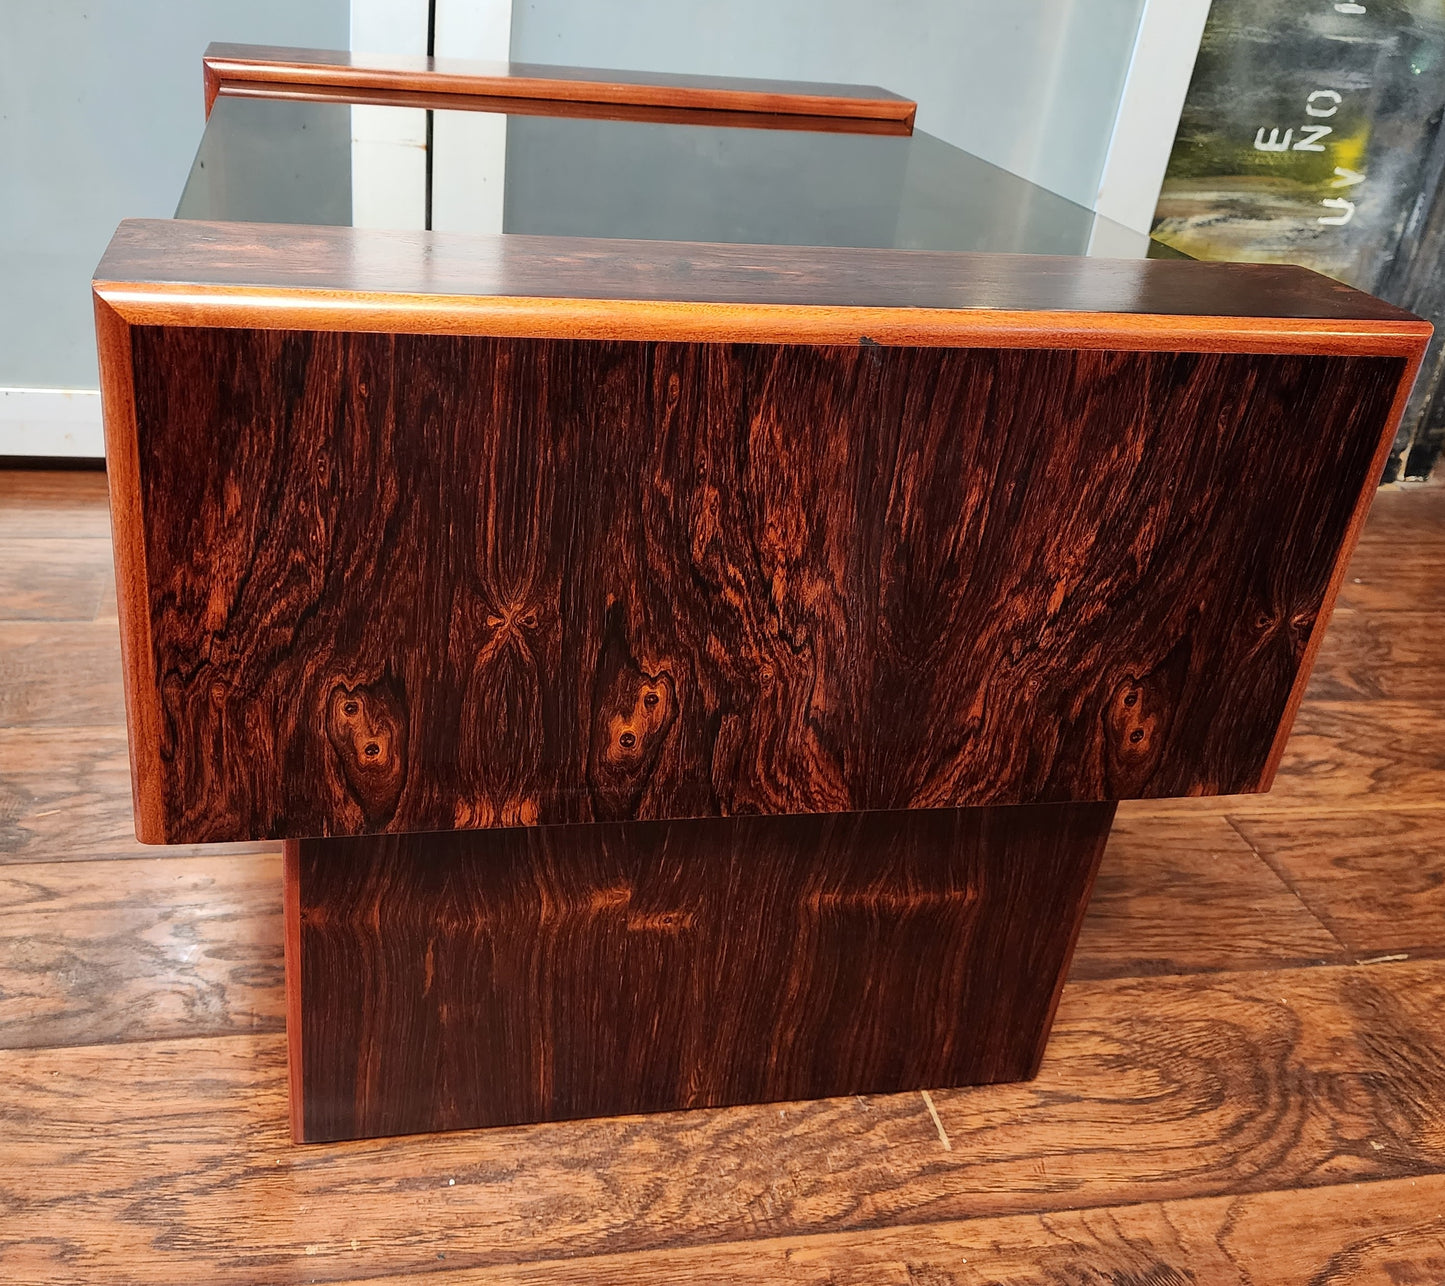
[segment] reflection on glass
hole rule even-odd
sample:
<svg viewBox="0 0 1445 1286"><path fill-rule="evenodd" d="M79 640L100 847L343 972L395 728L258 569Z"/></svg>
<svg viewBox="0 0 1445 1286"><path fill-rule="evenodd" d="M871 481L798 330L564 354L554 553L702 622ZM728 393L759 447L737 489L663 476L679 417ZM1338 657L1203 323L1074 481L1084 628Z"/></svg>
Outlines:
<svg viewBox="0 0 1445 1286"><path fill-rule="evenodd" d="M423 109L227 98L218 98L176 215L183 218L369 226L590 237L1138 257L1161 250L1146 237L1097 217L1093 212L921 132L911 137L447 111L433 111L430 131Z"/></svg>

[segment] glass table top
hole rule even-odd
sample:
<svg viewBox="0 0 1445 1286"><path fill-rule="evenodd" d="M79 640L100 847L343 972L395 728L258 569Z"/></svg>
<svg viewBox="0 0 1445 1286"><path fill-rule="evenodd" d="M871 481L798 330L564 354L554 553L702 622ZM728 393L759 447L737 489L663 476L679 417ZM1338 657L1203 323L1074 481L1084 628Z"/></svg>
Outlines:
<svg viewBox="0 0 1445 1286"><path fill-rule="evenodd" d="M909 136L546 116L221 96L216 101L177 210L177 218L708 242L1173 258L1179 253L921 131Z"/></svg>

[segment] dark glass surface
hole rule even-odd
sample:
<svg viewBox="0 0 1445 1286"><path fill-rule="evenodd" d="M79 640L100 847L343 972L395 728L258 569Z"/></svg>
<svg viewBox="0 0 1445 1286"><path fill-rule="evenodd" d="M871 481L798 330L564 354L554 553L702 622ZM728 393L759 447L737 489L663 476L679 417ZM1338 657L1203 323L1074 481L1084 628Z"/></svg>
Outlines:
<svg viewBox="0 0 1445 1286"><path fill-rule="evenodd" d="M177 212L179 218L423 228L593 237L1136 257L1167 252L1147 238L925 133L898 136L442 111L431 112L431 157L426 155L427 114L423 109L222 97L217 99Z"/></svg>

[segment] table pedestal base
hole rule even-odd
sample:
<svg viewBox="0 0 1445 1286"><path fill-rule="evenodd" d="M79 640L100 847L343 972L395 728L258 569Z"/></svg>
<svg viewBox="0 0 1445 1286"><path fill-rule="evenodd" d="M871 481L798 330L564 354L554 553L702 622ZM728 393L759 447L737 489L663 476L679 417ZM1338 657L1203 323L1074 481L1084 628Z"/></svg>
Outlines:
<svg viewBox="0 0 1445 1286"><path fill-rule="evenodd" d="M286 848L286 926L292 1125L300 1142L1029 1079L1036 1072L1115 807L1104 803L576 826L292 841Z"/></svg>

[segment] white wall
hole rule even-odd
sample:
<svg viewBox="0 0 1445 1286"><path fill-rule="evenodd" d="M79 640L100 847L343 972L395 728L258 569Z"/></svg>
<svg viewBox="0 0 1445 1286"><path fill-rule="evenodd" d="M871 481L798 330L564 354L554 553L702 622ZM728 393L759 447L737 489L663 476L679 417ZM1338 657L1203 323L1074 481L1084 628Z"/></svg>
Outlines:
<svg viewBox="0 0 1445 1286"><path fill-rule="evenodd" d="M515 61L876 84L919 101L917 127L1088 207L1094 204L1145 0L726 0L514 0L511 49Z"/></svg>
<svg viewBox="0 0 1445 1286"><path fill-rule="evenodd" d="M348 36L348 0L7 0L0 2L0 386L94 389L97 385L89 280L116 223L127 217L172 215L204 126L200 55L212 39L345 48Z"/></svg>

